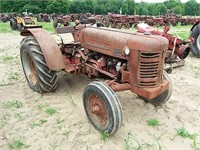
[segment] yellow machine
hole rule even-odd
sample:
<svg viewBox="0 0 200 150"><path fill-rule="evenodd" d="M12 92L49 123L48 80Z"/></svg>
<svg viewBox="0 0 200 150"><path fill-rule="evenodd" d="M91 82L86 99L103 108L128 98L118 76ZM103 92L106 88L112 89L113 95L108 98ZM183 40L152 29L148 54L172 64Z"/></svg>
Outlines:
<svg viewBox="0 0 200 150"><path fill-rule="evenodd" d="M12 30L20 30L24 28L25 27L35 26L36 25L35 22L32 17L20 17L16 16L18 17L12 17L10 20L10 26Z"/></svg>

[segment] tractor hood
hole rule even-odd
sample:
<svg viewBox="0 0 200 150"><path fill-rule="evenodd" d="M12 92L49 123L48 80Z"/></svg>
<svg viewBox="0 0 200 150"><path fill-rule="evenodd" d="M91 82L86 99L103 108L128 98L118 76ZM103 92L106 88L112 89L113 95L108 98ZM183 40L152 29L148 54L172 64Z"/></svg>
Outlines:
<svg viewBox="0 0 200 150"><path fill-rule="evenodd" d="M125 49L127 46L130 50L130 53L135 50L136 51L153 52L157 52L166 51L168 48L168 44L169 44L167 39L161 36L153 35L146 35L142 33L133 33L125 31L113 29L105 28L87 27L80 31L81 32L79 37L82 47L108 55L124 59L128 59L125 55Z"/></svg>

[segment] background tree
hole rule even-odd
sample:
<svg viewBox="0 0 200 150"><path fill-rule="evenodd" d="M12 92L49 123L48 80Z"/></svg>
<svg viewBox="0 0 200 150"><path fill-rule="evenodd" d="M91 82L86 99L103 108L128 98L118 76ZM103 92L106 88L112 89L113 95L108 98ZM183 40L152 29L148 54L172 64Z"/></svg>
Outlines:
<svg viewBox="0 0 200 150"><path fill-rule="evenodd" d="M189 1L185 3L185 15L194 15L192 16L196 15L200 15L199 4L195 1L197 0L189 0Z"/></svg>

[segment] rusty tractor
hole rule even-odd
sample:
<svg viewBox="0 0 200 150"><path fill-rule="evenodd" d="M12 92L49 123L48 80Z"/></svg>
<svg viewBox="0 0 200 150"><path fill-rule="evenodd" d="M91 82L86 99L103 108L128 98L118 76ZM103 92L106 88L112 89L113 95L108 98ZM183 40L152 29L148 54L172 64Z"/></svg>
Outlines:
<svg viewBox="0 0 200 150"><path fill-rule="evenodd" d="M138 31L146 34L150 34L162 36L166 38L169 42L168 49L165 56L165 69L167 72L171 72L172 70L172 68L183 66L185 63L184 59L188 56L189 52L190 52L189 41L185 41L179 37L178 36L174 36L168 33L168 32L170 29L170 27L166 25L164 25L164 31L160 31L156 29L153 28L153 27L146 24L138 24L137 29Z"/></svg>
<svg viewBox="0 0 200 150"><path fill-rule="evenodd" d="M68 26L56 28L57 33L61 39L56 41L49 32L41 28L27 29L21 31L21 35L26 37L21 42L20 51L20 55L22 66L28 85L33 91L41 93L46 92L51 92L55 90L57 86L57 71L61 70L67 73L78 74L82 73L86 75L90 78L96 78L100 77L104 79L104 81L93 81L85 87L83 94L83 103L85 112L92 125L100 132L106 132L111 135L115 133L118 130L122 123L122 108L119 100L115 92L129 90L138 95L143 100L156 106L161 105L170 99L172 91L172 84L168 75L163 69L164 67L164 58L170 42L165 38L161 36L138 33L133 33L102 27L94 27L83 24L77 24L75 27ZM68 40L64 40L61 36L67 35Z"/></svg>
<svg viewBox="0 0 200 150"><path fill-rule="evenodd" d="M53 19L53 24L54 28L60 27L63 26L69 26L71 20L71 16L67 15L63 16L55 16Z"/></svg>
<svg viewBox="0 0 200 150"><path fill-rule="evenodd" d="M126 15L116 14L114 14L108 13L109 22L110 22L112 28L122 29L120 28L124 27L122 28L128 28L126 29L130 28L130 26L126 19Z"/></svg>
<svg viewBox="0 0 200 150"><path fill-rule="evenodd" d="M197 23L196 21L196 24L194 24L190 31L190 36L189 38L191 42L190 45L191 50L195 57L196 56L198 58L200 58L200 19Z"/></svg>
<svg viewBox="0 0 200 150"><path fill-rule="evenodd" d="M36 16L37 20L37 22L51 22L50 17L48 14L43 14L41 13Z"/></svg>

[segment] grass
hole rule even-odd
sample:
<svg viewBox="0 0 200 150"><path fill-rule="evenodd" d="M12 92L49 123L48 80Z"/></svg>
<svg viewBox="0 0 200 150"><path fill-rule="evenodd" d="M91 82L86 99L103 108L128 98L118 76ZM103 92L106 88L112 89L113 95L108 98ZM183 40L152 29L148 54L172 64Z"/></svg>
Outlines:
<svg viewBox="0 0 200 150"><path fill-rule="evenodd" d="M9 145L9 149L12 150L20 150L25 148L29 148L31 146L29 145L23 144L25 143L21 140L23 139L14 139Z"/></svg>
<svg viewBox="0 0 200 150"><path fill-rule="evenodd" d="M37 106L38 110L40 110L44 112L50 116L51 116L56 113L58 112L56 108L51 107L50 108L48 104L40 104L38 105Z"/></svg>
<svg viewBox="0 0 200 150"><path fill-rule="evenodd" d="M165 148L166 149L168 149L164 146L163 146L160 144L158 139L154 139L156 140L156 143L151 143L153 144L147 143L140 143L136 136L129 132L128 135L129 136L125 139L124 140L125 143L124 144L125 150L151 150L156 149L161 150Z"/></svg>
<svg viewBox="0 0 200 150"><path fill-rule="evenodd" d="M57 142L54 142L50 144L50 150L56 150L57 146L58 148Z"/></svg>
<svg viewBox="0 0 200 150"><path fill-rule="evenodd" d="M19 74L19 73L14 72L16 73L12 73L8 76L8 80L12 81L16 81L19 80L20 75Z"/></svg>
<svg viewBox="0 0 200 150"><path fill-rule="evenodd" d="M13 100L11 101L6 102L8 103L4 103L3 107L6 108L11 109L15 109L23 107L23 106L22 102L21 102L17 100Z"/></svg>
<svg viewBox="0 0 200 150"><path fill-rule="evenodd" d="M194 73L196 78L200 77L200 64L197 66L191 66L193 65L190 66Z"/></svg>
<svg viewBox="0 0 200 150"><path fill-rule="evenodd" d="M36 24L43 27L44 29L52 33L55 33L55 28L53 26L53 22L37 22Z"/></svg>
<svg viewBox="0 0 200 150"><path fill-rule="evenodd" d="M183 126L181 129L180 127L177 131L177 135L183 138L185 138L192 139L192 140L196 139L197 135L198 134L194 133L193 134L188 132Z"/></svg>
<svg viewBox="0 0 200 150"><path fill-rule="evenodd" d="M101 138L103 141L107 141L109 138L109 133L105 131L106 132L102 132L101 134Z"/></svg>
<svg viewBox="0 0 200 150"><path fill-rule="evenodd" d="M0 129L1 129L6 125L8 120L9 120L11 116L8 112L7 114L3 115L1 119L0 120Z"/></svg>
<svg viewBox="0 0 200 150"><path fill-rule="evenodd" d="M45 123L48 121L44 119L41 119L35 122L32 122L30 125L31 129L32 129L37 126L40 127Z"/></svg>
<svg viewBox="0 0 200 150"><path fill-rule="evenodd" d="M67 130L63 131L62 135L66 136L67 138L69 136L69 132L70 131Z"/></svg>
<svg viewBox="0 0 200 150"><path fill-rule="evenodd" d="M56 113L58 112L56 108L49 107L45 109L45 113L51 116Z"/></svg>
<svg viewBox="0 0 200 150"><path fill-rule="evenodd" d="M7 55L1 56L0 61L0 63L9 63L13 61L13 60L17 58L11 55L5 54Z"/></svg>
<svg viewBox="0 0 200 150"><path fill-rule="evenodd" d="M61 118L57 118L56 120L56 124L61 124L63 121L62 122Z"/></svg>
<svg viewBox="0 0 200 150"><path fill-rule="evenodd" d="M20 113L15 113L14 116L15 119L17 119L17 121L23 121L26 117L24 113L25 112L18 112Z"/></svg>
<svg viewBox="0 0 200 150"><path fill-rule="evenodd" d="M160 125L159 121L156 119L151 119L147 121L147 124L150 126L155 127Z"/></svg>
<svg viewBox="0 0 200 150"><path fill-rule="evenodd" d="M11 30L9 22L4 23L0 22L0 33L9 33L18 32L16 31Z"/></svg>

